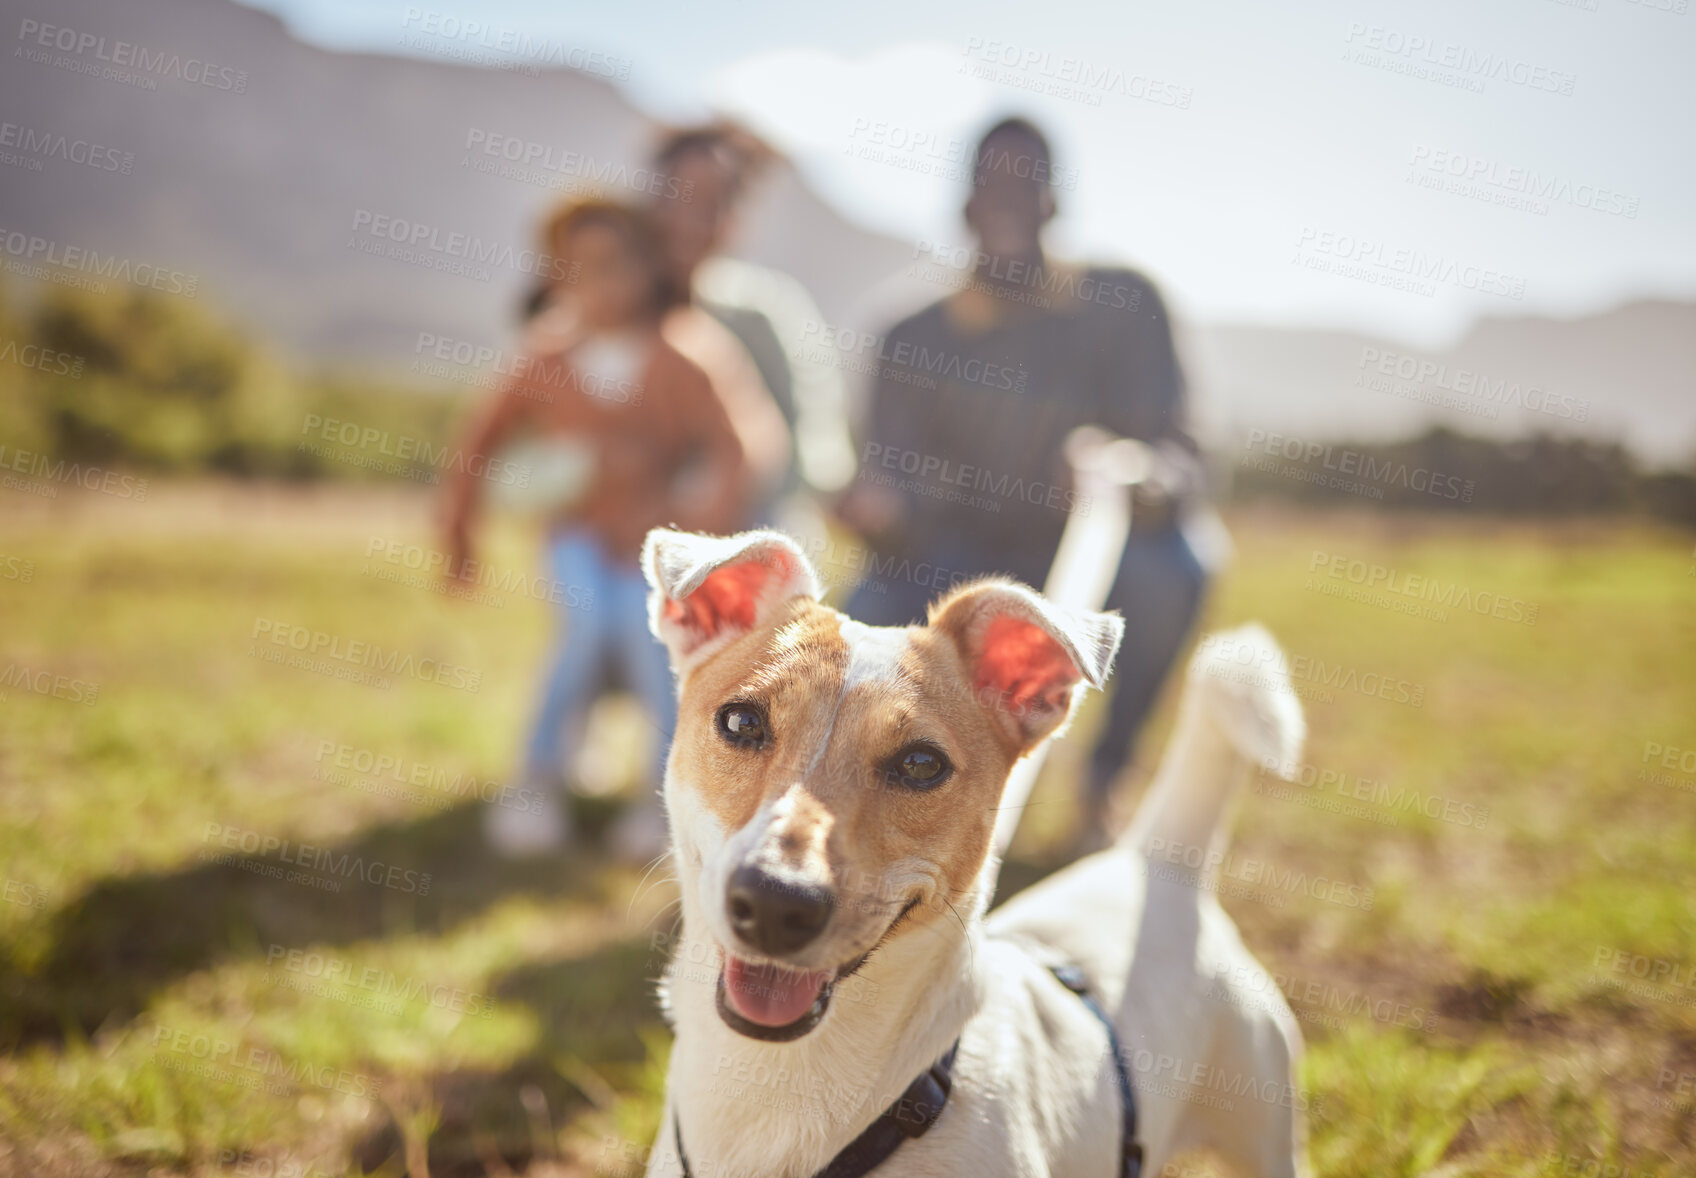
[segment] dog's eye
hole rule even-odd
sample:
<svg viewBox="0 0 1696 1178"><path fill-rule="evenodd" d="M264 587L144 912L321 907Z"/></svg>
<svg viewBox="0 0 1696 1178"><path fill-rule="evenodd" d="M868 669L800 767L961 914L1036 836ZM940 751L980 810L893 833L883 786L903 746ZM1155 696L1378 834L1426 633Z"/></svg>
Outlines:
<svg viewBox="0 0 1696 1178"><path fill-rule="evenodd" d="M750 748L762 746L767 738L767 723L759 710L746 703L733 703L722 706L718 713L717 720L719 732L726 740L741 747Z"/></svg>
<svg viewBox="0 0 1696 1178"><path fill-rule="evenodd" d="M939 786L951 775L952 767L946 756L934 746L926 743L918 743L905 748L893 758L887 770L887 776L893 781L908 788L926 790Z"/></svg>

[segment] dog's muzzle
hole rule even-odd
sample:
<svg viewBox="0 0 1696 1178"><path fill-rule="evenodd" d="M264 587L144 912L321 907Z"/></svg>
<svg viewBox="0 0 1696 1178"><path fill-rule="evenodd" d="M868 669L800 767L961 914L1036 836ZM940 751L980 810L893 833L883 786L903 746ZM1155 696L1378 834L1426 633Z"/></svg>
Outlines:
<svg viewBox="0 0 1696 1178"><path fill-rule="evenodd" d="M776 962L757 963L745 959L730 950L718 983L717 1006L721 1017L740 1033L765 1040L786 1041L807 1033L824 1016L836 970L797 970ZM835 893L827 887L780 876L750 863L736 868L726 890L726 917L739 946L765 958L786 958L816 941L829 922L835 907Z"/></svg>
<svg viewBox="0 0 1696 1178"><path fill-rule="evenodd" d="M769 1042L788 1042L811 1032L826 1017L835 984L859 971L874 950L876 946L834 970L796 970L779 964L751 962L728 950L717 982L716 1007L721 1019L739 1034ZM737 937L765 953L791 952L814 941L830 919L835 897L827 889L787 884L753 868L738 868L727 894L727 906ZM917 896L905 905L878 940L880 946L919 903Z"/></svg>

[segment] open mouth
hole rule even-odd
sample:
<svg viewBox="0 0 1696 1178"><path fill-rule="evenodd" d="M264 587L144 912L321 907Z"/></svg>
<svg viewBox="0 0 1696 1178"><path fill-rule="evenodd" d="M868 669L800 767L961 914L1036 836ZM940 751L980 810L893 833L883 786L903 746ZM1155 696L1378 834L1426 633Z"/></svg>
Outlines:
<svg viewBox="0 0 1696 1178"><path fill-rule="evenodd" d="M814 1029L826 1016L835 984L859 971L876 947L833 971L806 971L747 961L727 951L717 982L716 1004L719 1015L728 1026L745 1036L770 1042L786 1042L802 1037ZM903 908L879 940L879 946L920 902L916 897Z"/></svg>
<svg viewBox="0 0 1696 1178"><path fill-rule="evenodd" d="M811 1031L825 1015L837 976L836 972L790 970L780 966L748 962L728 953L718 981L717 1006L721 1018L736 1031L754 1038L780 1042L795 1039Z"/></svg>

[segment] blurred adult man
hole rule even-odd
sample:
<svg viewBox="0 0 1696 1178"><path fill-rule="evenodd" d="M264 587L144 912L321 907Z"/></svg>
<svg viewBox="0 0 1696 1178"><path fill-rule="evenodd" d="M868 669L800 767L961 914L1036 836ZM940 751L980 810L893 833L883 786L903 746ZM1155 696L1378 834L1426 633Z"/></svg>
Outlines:
<svg viewBox="0 0 1696 1178"><path fill-rule="evenodd" d="M772 150L742 128L723 122L675 130L661 142L653 158L654 171L667 181L656 186L649 211L662 233L677 299L704 311L734 334L757 367L793 438L794 452L787 479L767 498L768 521L779 499L800 489L835 490L851 475L853 458L846 427L846 400L839 371L801 356L807 325L823 318L804 286L788 275L721 254L735 229L735 213L759 173L771 162Z"/></svg>
<svg viewBox="0 0 1696 1178"><path fill-rule="evenodd" d="M1201 502L1203 469L1186 428L1185 387L1163 302L1150 281L1132 270L1058 264L1043 253L1042 230L1056 213L1051 152L1040 130L1020 118L996 124L980 141L965 219L978 244L973 270L962 289L898 324L886 335L865 426L858 477L841 504L844 519L867 536L878 556L871 575L847 610L866 623L901 624L919 620L939 584L999 571L1041 586L1053 561L1069 512L1089 510L1074 492L1062 448L1070 431L1087 423L1153 447L1153 475L1135 493L1132 533L1118 566L1108 605L1125 613L1127 630L1112 683L1107 724L1091 756L1083 845L1103 838L1110 788L1197 613L1207 577L1182 525Z"/></svg>

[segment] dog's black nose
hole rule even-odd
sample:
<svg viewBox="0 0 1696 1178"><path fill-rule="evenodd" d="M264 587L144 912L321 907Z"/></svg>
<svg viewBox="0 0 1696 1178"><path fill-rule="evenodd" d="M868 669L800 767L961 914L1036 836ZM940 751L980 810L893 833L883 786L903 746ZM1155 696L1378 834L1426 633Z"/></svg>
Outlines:
<svg viewBox="0 0 1696 1178"><path fill-rule="evenodd" d="M766 954L778 955L794 951L815 939L828 921L834 905L834 895L829 888L779 878L755 866L743 865L732 874L727 893L727 910L732 930L747 944Z"/></svg>

